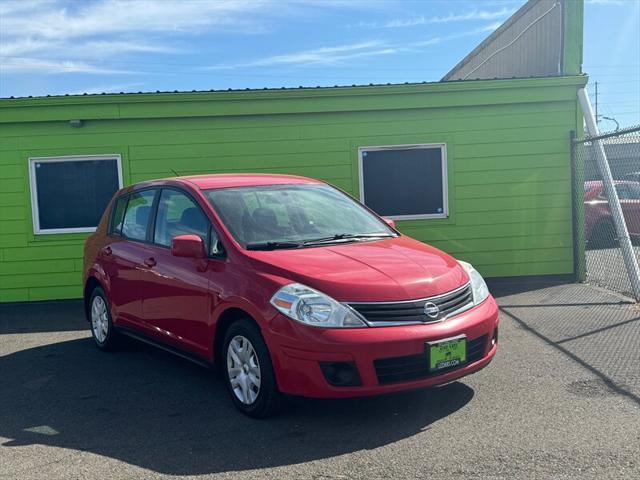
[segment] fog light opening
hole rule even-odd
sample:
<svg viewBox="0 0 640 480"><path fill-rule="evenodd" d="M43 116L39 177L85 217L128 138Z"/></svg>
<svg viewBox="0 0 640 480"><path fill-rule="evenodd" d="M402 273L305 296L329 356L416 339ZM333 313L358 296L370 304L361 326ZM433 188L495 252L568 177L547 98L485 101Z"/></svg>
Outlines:
<svg viewBox="0 0 640 480"><path fill-rule="evenodd" d="M361 380L357 368L354 362L320 362L320 366L326 380L330 385L343 387L350 386L361 386Z"/></svg>

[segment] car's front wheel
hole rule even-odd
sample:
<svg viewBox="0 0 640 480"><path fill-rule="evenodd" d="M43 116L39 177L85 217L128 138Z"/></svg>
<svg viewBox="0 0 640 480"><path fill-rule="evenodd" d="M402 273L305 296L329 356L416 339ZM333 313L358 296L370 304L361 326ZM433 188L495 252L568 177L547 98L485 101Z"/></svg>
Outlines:
<svg viewBox="0 0 640 480"><path fill-rule="evenodd" d="M282 399L278 389L268 349L257 326L247 318L233 323L226 332L222 355L224 379L235 406L243 413L249 416L257 418L263 418L271 416L279 411Z"/></svg>
<svg viewBox="0 0 640 480"><path fill-rule="evenodd" d="M116 349L119 340L118 335L113 326L111 314L109 306L109 302L105 292L101 287L96 287L92 292L89 303L89 317L91 325L91 330L92 336L98 348L106 351Z"/></svg>

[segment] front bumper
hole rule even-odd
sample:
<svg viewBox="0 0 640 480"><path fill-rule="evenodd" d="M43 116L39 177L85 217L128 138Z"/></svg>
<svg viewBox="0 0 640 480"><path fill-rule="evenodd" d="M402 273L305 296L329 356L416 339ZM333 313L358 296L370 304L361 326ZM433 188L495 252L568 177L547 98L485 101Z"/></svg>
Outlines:
<svg viewBox="0 0 640 480"><path fill-rule="evenodd" d="M325 398L339 398L374 395L431 386L450 382L481 369L489 363L497 351L497 342L492 342L498 326L498 307L491 296L481 304L461 314L440 323L423 325L363 328L353 329L320 329L299 324L284 317L272 323L274 327L264 334L270 350L279 387L283 393L308 397ZM427 342L458 336L465 334L469 343L476 340L477 354L465 364L438 374L426 374L421 378L388 382L379 377L376 367L376 360L410 356L414 359L425 352ZM336 386L329 384L320 366L321 362L353 362L357 368L360 379L360 386ZM480 346L480 337L484 337Z"/></svg>

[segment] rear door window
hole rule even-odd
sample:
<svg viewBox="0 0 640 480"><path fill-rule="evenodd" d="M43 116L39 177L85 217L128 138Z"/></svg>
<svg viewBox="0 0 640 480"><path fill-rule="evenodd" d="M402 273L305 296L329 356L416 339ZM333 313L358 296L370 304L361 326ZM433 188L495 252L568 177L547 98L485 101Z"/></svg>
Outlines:
<svg viewBox="0 0 640 480"><path fill-rule="evenodd" d="M122 235L128 239L142 241L147 240L147 236L153 203L156 193L155 189L130 194L124 217L121 231Z"/></svg>

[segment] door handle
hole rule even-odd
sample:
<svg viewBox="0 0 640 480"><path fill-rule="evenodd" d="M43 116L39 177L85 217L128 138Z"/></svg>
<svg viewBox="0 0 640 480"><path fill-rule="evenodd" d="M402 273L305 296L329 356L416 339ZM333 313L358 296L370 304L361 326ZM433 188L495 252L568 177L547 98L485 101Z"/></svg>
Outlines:
<svg viewBox="0 0 640 480"><path fill-rule="evenodd" d="M106 255L107 256L112 254L112 250L110 246L105 246L107 247L104 247L102 251L103 251L104 255Z"/></svg>
<svg viewBox="0 0 640 480"><path fill-rule="evenodd" d="M157 263L155 259L153 257L149 257L144 260L144 264L148 267L150 268L154 267Z"/></svg>

